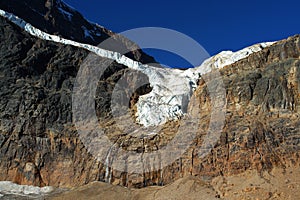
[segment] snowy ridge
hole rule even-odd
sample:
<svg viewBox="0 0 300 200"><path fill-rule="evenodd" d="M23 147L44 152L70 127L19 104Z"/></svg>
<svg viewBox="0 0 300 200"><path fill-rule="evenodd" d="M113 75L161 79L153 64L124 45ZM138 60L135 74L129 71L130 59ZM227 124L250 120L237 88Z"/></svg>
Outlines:
<svg viewBox="0 0 300 200"><path fill-rule="evenodd" d="M261 43L253 45L236 52L228 51L223 51L218 54L214 56L209 58L202 63L201 66L192 69L188 69L191 71L195 74L199 73L203 74L207 73L212 69L220 69L224 67L232 64L238 61L247 57L253 53L258 52L264 49L265 48L270 46L276 42L264 42L266 43Z"/></svg>
<svg viewBox="0 0 300 200"><path fill-rule="evenodd" d="M84 44L62 38L58 36L48 34L34 27L30 24L10 13L4 11L0 9L0 15L8 19L32 35L42 39L55 42L74 46L86 49L102 57L114 60L118 63L126 66L129 68L140 71L148 76L152 88L153 88L151 92L140 97L137 103L137 122L145 126L154 126L162 124L170 120L175 120L181 118L184 114L184 108L188 102L194 90L197 86L197 82L201 75L209 72L214 68L222 68L248 56L253 53L261 50L273 44L274 43L264 43L255 45L244 49L237 52L225 51L204 61L201 66L183 71L182 70L167 68L158 68L135 61L117 52L114 52L94 46L88 44Z"/></svg>
<svg viewBox="0 0 300 200"><path fill-rule="evenodd" d="M75 13L77 12L74 8L63 1L61 0L57 0L57 8L60 13L63 14L63 15L67 20L72 21ZM94 26L94 29L90 30L89 30L84 26L81 27L85 36L85 38L91 38L94 42L95 40L93 34L99 37L100 35L101 37L101 33L95 26L101 27L101 26L88 20L84 18L87 21L92 25Z"/></svg>

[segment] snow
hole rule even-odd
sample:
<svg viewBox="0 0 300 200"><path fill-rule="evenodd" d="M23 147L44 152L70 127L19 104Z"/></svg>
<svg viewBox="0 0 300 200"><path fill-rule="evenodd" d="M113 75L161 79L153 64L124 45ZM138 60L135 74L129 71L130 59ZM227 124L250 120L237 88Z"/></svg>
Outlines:
<svg viewBox="0 0 300 200"><path fill-rule="evenodd" d="M219 69L238 61L273 44L272 42L258 44L248 47L237 52L228 51L224 51L204 61L201 66L194 68L188 69L184 71L176 69L166 68L158 68L135 61L117 52L114 52L94 46L88 44L84 44L62 38L58 36L48 34L36 28L14 15L1 10L0 11L0 15L8 19L25 30L32 35L42 39L64 44L71 45L86 49L98 55L115 61L130 68L140 71L148 76L151 87L153 88L151 92L140 97L137 103L137 109L136 118L137 122L147 127L160 125L170 120L176 120L181 118L185 114L183 109L187 104L196 87L201 75L208 73L213 69ZM87 29L85 33L88 38L90 34Z"/></svg>
<svg viewBox="0 0 300 200"><path fill-rule="evenodd" d="M72 20L73 14L67 11L60 7L58 7L58 9L70 22Z"/></svg>
<svg viewBox="0 0 300 200"><path fill-rule="evenodd" d="M256 44L255 45L248 47L236 52L228 51L223 51L220 53L204 61L201 66L186 70L189 72L187 73L196 74L198 73L203 74L208 73L211 69L215 68L216 69L220 69L224 67L232 64L242 59L243 59L256 52L258 52L269 46L270 46L275 43L273 42L268 42L264 43Z"/></svg>
<svg viewBox="0 0 300 200"><path fill-rule="evenodd" d="M59 0L55 3L57 3L57 7L60 12L70 21L72 20L73 14L70 12L76 12L76 10L72 7L65 3L64 1Z"/></svg>
<svg viewBox="0 0 300 200"><path fill-rule="evenodd" d="M20 185L13 183L9 181L0 181L0 193L5 194L11 194L28 195L32 194L37 195L44 194L52 192L55 189L52 187L48 186L44 187L40 187L24 185Z"/></svg>
<svg viewBox="0 0 300 200"><path fill-rule="evenodd" d="M65 2L61 0L60 0L58 1L57 2L57 7L60 12L70 21L72 21L73 13L77 12L74 8ZM94 40L94 39L91 33L99 37L101 36L101 31L96 28L97 27L104 28L96 23L90 21L86 19L84 19L88 22L92 25L93 25L95 30L91 31L90 31L84 26L82 26L82 28L84 31L85 37L88 38L88 37Z"/></svg>
<svg viewBox="0 0 300 200"><path fill-rule="evenodd" d="M94 40L94 39L89 30L84 26L80 27L82 28L84 32L85 38L90 38Z"/></svg>

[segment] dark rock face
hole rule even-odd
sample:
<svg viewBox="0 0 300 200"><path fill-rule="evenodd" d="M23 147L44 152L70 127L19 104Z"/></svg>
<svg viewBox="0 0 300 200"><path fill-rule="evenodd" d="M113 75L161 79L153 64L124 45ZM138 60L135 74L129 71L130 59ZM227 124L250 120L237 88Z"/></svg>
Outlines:
<svg viewBox="0 0 300 200"><path fill-rule="evenodd" d="M124 54L125 52L127 56L143 63L156 63L153 57L150 56L141 51L136 44L124 37L104 28L104 27L89 22L78 12L64 3L63 1L59 0L9 0L11 1L0 0L0 8L8 12L13 13L39 29L50 34L60 35L65 38L79 42L97 45L109 38L112 39L107 43L102 43L101 47L110 50L120 52Z"/></svg>
<svg viewBox="0 0 300 200"><path fill-rule="evenodd" d="M11 180L23 184L69 186L83 184L95 180L103 180L105 172L104 167L91 156L86 151L79 139L76 131L72 124L71 101L74 80L80 65L89 53L85 50L34 38L0 17L0 36L1 42L0 57L1 95L0 119L0 180ZM113 62L106 70L99 82L98 90L104 94L101 99L96 97L95 102L99 117L110 117L110 98L114 85L125 72L130 72L127 68ZM144 94L149 90L147 84L144 90L139 91L139 95ZM97 57L99 62L104 59ZM144 76L141 74L136 78Z"/></svg>
<svg viewBox="0 0 300 200"><path fill-rule="evenodd" d="M69 46L58 45L33 38L10 24L2 18L0 24L1 37L1 111L1 180L10 179L22 183L29 183L39 185L44 184L40 172L41 167L45 165L44 161L55 164L51 160L56 160L55 155L50 155L50 149L57 149L57 157L61 148L55 145L51 145L49 134L50 130L64 130L64 124L71 123L70 103L71 99L70 92L72 89L72 80L82 59L86 58L87 52L80 49L76 49ZM50 156L45 161L44 158L46 154ZM69 130L68 134L72 137L73 133ZM70 152L73 147L65 152Z"/></svg>
<svg viewBox="0 0 300 200"><path fill-rule="evenodd" d="M10 180L22 184L47 185L60 186L64 187L82 185L96 180L101 181L106 181L106 167L91 155L79 139L77 131L72 123L71 98L74 81L80 65L90 52L73 47L44 41L34 38L0 17L0 85L0 180ZM178 160L171 165L161 170L138 175L119 172L110 168L111 182L115 184L138 187L150 185L159 185L169 183L180 177L189 174L201 176L215 176L221 174L238 174L248 169L269 170L276 166L299 165L300 136L299 132L300 80L299 64L300 50L299 35L277 43L270 47L252 55L221 70L222 77L226 90L227 105L225 126L218 142L207 156L200 159L199 152L210 121L211 101L206 87L207 83L201 81L189 106L190 111L196 106L196 101L200 101L200 113L190 112L200 118L197 136L188 151ZM122 75L130 69L113 62L99 81L98 91L105 95L103 100L96 97L95 103L98 113L98 117L105 120L107 132L110 138L118 144L122 140L123 149L142 153L156 150L164 145L174 137L178 128L178 122L171 122L163 127L160 133L147 140L143 140L125 135L116 128L111 117L109 99L115 84ZM139 95L149 92L151 88L145 87L138 91L132 98L133 103ZM141 75L132 83L138 82L138 78L146 78Z"/></svg>

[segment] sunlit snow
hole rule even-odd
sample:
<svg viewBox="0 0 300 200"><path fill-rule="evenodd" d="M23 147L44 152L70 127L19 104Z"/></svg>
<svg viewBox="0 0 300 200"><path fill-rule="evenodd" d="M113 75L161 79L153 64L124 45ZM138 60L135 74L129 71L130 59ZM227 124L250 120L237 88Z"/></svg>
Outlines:
<svg viewBox="0 0 300 200"><path fill-rule="evenodd" d="M58 36L47 34L27 23L13 14L0 10L0 15L8 19L25 30L32 35L42 39L79 47L86 49L98 55L115 61L130 68L140 71L148 76L152 88L153 88L151 92L140 97L137 103L137 111L136 116L137 122L145 126L154 126L162 124L170 120L175 120L181 118L184 114L182 108L186 102L188 102L194 90L197 86L197 82L202 75L209 72L214 68L222 68L246 57L255 52L257 52L273 44L272 42L258 44L241 50L237 52L225 51L204 61L201 66L194 68L188 69L184 71L176 69L166 68L158 68L135 61L117 52L114 52L94 46L88 44L84 44L62 38ZM91 36L87 32L86 36Z"/></svg>

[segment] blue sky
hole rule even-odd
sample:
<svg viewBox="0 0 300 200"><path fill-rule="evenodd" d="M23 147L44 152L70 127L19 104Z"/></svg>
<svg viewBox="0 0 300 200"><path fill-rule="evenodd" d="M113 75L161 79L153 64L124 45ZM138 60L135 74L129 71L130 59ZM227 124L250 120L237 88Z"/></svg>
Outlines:
<svg viewBox="0 0 300 200"><path fill-rule="evenodd" d="M144 1L140 0L118 1L103 1L87 0L83 1L73 0L63 0L67 3L82 13L86 18L103 26L117 33L130 29L142 27L162 27L172 29L178 31L187 35L194 39L206 49L210 55L214 55L223 50L238 50L258 42L279 40L300 33L300 0L273 1L267 0L258 0L244 1L230 0L224 1L208 0L204 1L198 0L188 1L190 0L180 1L158 0ZM187 62L177 56L162 51L152 50L145 50L163 64L180 67L188 66Z"/></svg>

